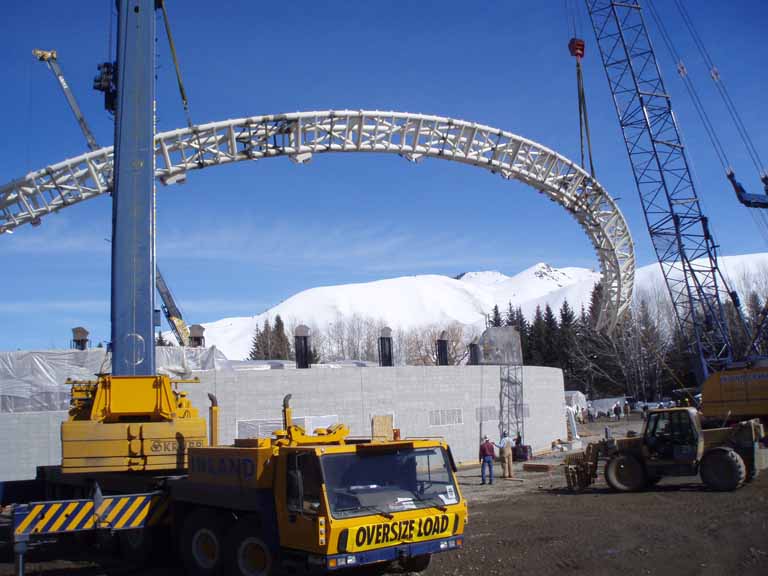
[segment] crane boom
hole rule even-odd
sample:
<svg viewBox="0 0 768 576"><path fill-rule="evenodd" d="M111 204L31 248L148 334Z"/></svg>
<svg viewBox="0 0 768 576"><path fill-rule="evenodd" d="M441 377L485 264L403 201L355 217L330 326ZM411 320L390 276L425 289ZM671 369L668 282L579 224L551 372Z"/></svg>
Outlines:
<svg viewBox="0 0 768 576"><path fill-rule="evenodd" d="M188 346L189 342L189 330L176 303L174 298L161 273L158 266L156 269L156 287L163 303L162 309L166 319L173 332L176 339L180 346Z"/></svg>
<svg viewBox="0 0 768 576"><path fill-rule="evenodd" d="M665 88L639 3L635 0L585 0L618 116L650 235L673 305L678 326L691 343L692 352L698 357L697 377L701 383L712 373L732 363L735 357L723 303L726 294L733 299L738 311L738 300L728 287L718 265L717 246L711 234L707 218L702 212L683 144L672 108L670 95Z"/></svg>
<svg viewBox="0 0 768 576"><path fill-rule="evenodd" d="M44 51L46 50L34 49L33 54L40 62L45 62L57 80L78 123L86 139L88 145L91 150L98 150L99 146L85 119L83 114L77 102L64 77L62 70L58 63L56 50Z"/></svg>
<svg viewBox="0 0 768 576"><path fill-rule="evenodd" d="M56 50L45 50L35 49L32 56L47 64L59 84L91 150L96 150L100 148L79 106L73 93L65 79L58 61ZM156 288L163 303L162 308L167 321L180 346L187 346L189 342L189 330L167 284L157 268L156 273ZM111 186L111 182L105 185Z"/></svg>

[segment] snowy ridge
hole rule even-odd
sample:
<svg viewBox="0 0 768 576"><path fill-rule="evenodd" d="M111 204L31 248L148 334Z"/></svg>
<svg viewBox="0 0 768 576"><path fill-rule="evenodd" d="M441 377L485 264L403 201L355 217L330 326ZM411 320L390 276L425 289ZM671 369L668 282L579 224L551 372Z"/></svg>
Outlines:
<svg viewBox="0 0 768 576"><path fill-rule="evenodd" d="M531 319L537 306L550 305L556 313L566 299L577 314L582 306L587 307L594 284L600 280L599 272L583 268L554 268L544 263L539 263L510 277L498 271L467 272L457 279L439 275L418 275L361 283L312 288L298 293L257 316L227 318L204 324L206 344L218 346L229 359L239 360L247 356L256 326L262 325L265 319L280 315L288 328L300 323L326 331L329 325L341 318L349 319L355 315L383 322L394 330L455 323L483 328L486 314L497 304L503 313L510 302ZM768 287L768 252L741 256L720 257L721 266L739 291L756 288L764 293ZM658 263L637 269L635 294L665 291Z"/></svg>

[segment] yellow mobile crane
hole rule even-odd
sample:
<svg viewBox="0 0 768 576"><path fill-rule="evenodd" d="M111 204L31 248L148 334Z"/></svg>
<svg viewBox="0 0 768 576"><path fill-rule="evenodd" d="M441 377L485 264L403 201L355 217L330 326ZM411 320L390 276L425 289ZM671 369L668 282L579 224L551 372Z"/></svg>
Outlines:
<svg viewBox="0 0 768 576"><path fill-rule="evenodd" d="M347 426L338 425L309 434L292 422L289 394L283 401L283 427L270 438L236 440L233 446L218 446L218 405L212 394L207 438L205 421L169 377L156 374L154 358L154 172L153 167L155 10L165 8L163 0L118 0L118 61L101 65L96 84L116 114L112 252L112 374L99 376L96 382L72 382L72 402L68 420L61 424L62 466L38 469L38 478L26 489L39 492L41 500L11 507L16 573L22 576L28 544L72 533L107 531L129 536L119 539L130 559L148 558L153 545L167 553L174 546L160 545L169 539L177 545L186 574L200 576L274 574L286 567L295 573L323 573L370 564L410 573L425 570L432 554L461 548L468 509L460 493L450 449L443 441L432 439L379 440L350 438Z"/></svg>
<svg viewBox="0 0 768 576"><path fill-rule="evenodd" d="M468 510L455 476L455 465L449 448L443 440L414 438L386 441L349 437L349 430L343 423L309 433L293 423L289 394L283 401L283 427L268 438L237 439L231 447L216 444L218 410L214 397L210 415L212 437L210 446L189 448L189 472L171 477L117 475L99 477L103 485L114 488L107 497L100 492L75 499L34 502L13 507L14 540L21 574L27 544L77 532L112 531L129 537L119 539L128 559L150 558L159 542L175 541L186 575L272 575L286 569L296 573L321 573L375 564L389 571L418 572L427 569L432 554L461 549ZM56 489L87 492L90 484L68 474L51 483ZM45 477L37 485L45 490ZM142 491L125 491L131 486Z"/></svg>

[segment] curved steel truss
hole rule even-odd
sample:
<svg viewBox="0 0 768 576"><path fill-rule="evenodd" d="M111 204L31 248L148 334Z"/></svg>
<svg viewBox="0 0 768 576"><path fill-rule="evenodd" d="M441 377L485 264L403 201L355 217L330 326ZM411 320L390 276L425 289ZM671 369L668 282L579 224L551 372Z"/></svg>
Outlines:
<svg viewBox="0 0 768 576"><path fill-rule="evenodd" d="M605 299L599 325L610 331L631 303L635 264L633 244L627 224L617 205L598 182L572 161L537 143L499 129L449 118L408 113L346 110L272 115L229 120L161 133L156 136L156 176L167 185L184 180L188 171L228 163L286 155L299 164L309 161L313 154L329 152L386 152L398 154L414 162L426 157L450 160L484 168L505 178L519 180L533 187L561 205L574 216L592 242L600 262ZM112 171L112 148L108 147L73 158L31 173L0 188L0 234L25 224L38 224L43 216L109 191Z"/></svg>

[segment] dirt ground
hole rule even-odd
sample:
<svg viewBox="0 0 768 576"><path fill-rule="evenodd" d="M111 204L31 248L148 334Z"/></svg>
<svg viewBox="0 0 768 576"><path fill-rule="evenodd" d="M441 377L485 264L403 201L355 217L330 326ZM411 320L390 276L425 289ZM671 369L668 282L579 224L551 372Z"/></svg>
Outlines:
<svg viewBox="0 0 768 576"><path fill-rule="evenodd" d="M560 467L552 473L523 473L521 464L516 464L516 474L521 481L502 480L497 465L494 485L481 485L478 467L459 471L461 488L470 505L470 522L466 529L465 548L455 553L437 554L425 574L429 576L477 574L484 575L610 574L633 575L768 575L768 473L764 472L756 481L733 493L712 493L693 479L665 480L653 491L635 494L613 494L601 480L589 493L573 494L567 492ZM53 561L29 564L27 573L49 576L111 576L133 574L147 576L166 574L167 570L133 572L118 563L104 559L102 567L83 561ZM606 422L581 427L584 439L601 434ZM640 430L641 422L635 421L607 424L618 433L630 428ZM0 563L0 575L12 574L12 565ZM563 456L554 456L537 461L558 463Z"/></svg>

